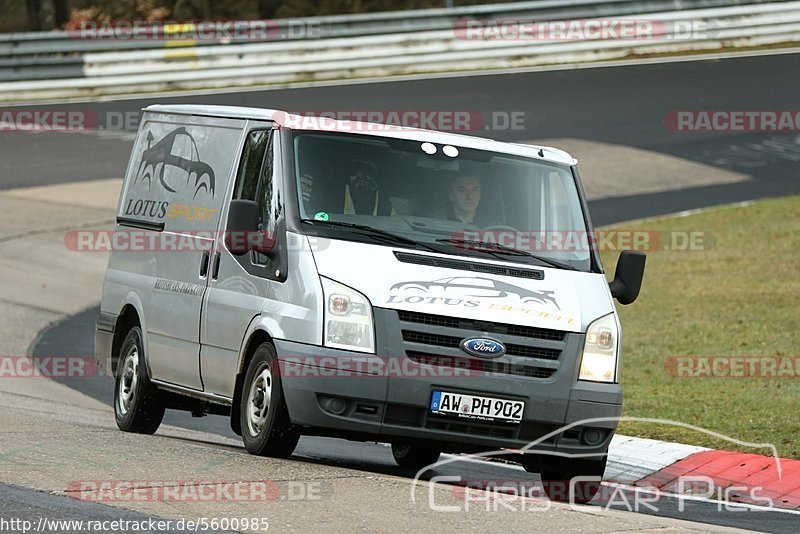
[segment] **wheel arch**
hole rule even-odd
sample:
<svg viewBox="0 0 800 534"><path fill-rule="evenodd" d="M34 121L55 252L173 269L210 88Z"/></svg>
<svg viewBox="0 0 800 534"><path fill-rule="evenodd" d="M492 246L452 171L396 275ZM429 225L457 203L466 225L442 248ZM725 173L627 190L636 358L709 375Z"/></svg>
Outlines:
<svg viewBox="0 0 800 534"><path fill-rule="evenodd" d="M265 342L270 342L275 347L272 335L261 325L259 325L259 316L255 316L252 320L244 339L236 371L236 376L233 399L231 409L231 428L237 435L241 435L240 408L243 385L245 374L252 358L257 348Z"/></svg>
<svg viewBox="0 0 800 534"><path fill-rule="evenodd" d="M119 352L127 334L133 326L139 326L142 330L143 338L144 336L144 329L141 312L134 303L129 302L124 304L116 321L114 329L114 335L111 354L111 371L113 376L115 376L119 360ZM142 339L142 343L146 345L146 339Z"/></svg>

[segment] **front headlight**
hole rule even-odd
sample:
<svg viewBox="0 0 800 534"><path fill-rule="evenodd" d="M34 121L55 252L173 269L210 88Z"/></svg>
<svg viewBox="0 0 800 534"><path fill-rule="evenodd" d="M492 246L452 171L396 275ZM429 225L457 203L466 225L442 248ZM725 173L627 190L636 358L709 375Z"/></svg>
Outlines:
<svg viewBox="0 0 800 534"><path fill-rule="evenodd" d="M325 346L362 352L375 352L374 333L374 325L371 304L364 295L348 287L327 278L321 276L325 306L323 339Z"/></svg>
<svg viewBox="0 0 800 534"><path fill-rule="evenodd" d="M611 313L596 320L590 324L587 330L585 343L582 356L579 379L588 381L612 383L616 381L616 374L618 354L619 333L614 314Z"/></svg>

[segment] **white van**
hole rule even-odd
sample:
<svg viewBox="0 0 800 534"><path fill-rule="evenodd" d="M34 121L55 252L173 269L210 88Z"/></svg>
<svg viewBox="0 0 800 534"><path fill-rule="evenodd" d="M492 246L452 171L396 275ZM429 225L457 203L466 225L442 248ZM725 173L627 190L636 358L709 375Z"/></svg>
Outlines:
<svg viewBox="0 0 800 534"><path fill-rule="evenodd" d="M111 253L96 332L96 358L116 376L114 403L117 425L126 432L155 433L167 408L226 415L251 454L289 457L303 433L389 443L399 465L416 469L437 461L440 453L529 448L521 463L548 481L602 475L607 451L623 404L619 379L620 327L612 297L627 305L637 297L644 272L644 254L628 251L621 254L615 279L609 286L595 249L586 243L592 229L574 158L561 150L430 131L328 121L314 123L274 110L213 106L151 106L146 108L127 170L117 212L116 237L132 245Z"/></svg>

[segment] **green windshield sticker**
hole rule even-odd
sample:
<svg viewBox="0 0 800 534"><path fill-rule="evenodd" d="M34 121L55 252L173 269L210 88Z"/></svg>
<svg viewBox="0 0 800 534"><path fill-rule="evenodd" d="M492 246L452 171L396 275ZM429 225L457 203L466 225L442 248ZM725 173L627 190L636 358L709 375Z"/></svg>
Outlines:
<svg viewBox="0 0 800 534"><path fill-rule="evenodd" d="M314 215L314 219L317 220L324 221L328 221L329 219L329 215L325 212L318 212Z"/></svg>

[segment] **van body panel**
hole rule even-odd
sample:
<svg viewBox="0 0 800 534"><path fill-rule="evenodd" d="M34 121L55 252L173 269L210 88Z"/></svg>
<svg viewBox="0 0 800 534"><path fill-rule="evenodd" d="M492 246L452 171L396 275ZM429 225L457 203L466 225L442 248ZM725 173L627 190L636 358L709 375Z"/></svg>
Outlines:
<svg viewBox="0 0 800 534"><path fill-rule="evenodd" d="M258 315L257 311L261 308L269 291L269 280L248 274L224 244L228 208L234 189L245 135L240 136L238 144L231 154L233 159L225 189L221 194L224 201L220 204L216 238L210 252L207 282L200 318L200 351L199 364L203 388L205 392L233 399L236 379L236 374L231 372L237 362L247 328ZM244 125L245 132L255 125L249 122ZM266 123L255 123L257 127L270 128Z"/></svg>
<svg viewBox="0 0 800 534"><path fill-rule="evenodd" d="M147 362L153 379L202 391L199 356L200 346L200 314L207 283L207 269L238 144L242 135L242 121L199 117L183 117L179 120L174 116L148 113L144 117L126 178L117 217L164 225L158 236L145 230L160 243L153 254L132 251L122 271L147 274L135 287L148 296L144 309L147 322Z"/></svg>
<svg viewBox="0 0 800 534"><path fill-rule="evenodd" d="M293 423L311 427L334 429L342 431L361 432L376 436L380 434L386 395L386 377L378 374L350 372L351 369L371 369L376 357L369 355L360 355L337 349L333 349L275 339L275 344L281 363L284 392L290 417ZM342 413L329 403L336 400L343 406ZM365 413L363 407L371 408L375 412ZM362 366L359 361L368 363Z"/></svg>
<svg viewBox="0 0 800 534"><path fill-rule="evenodd" d="M604 275L597 273L586 273L526 265L525 269L542 271L544 280L536 280L420 265L411 266L398 260L394 253L410 251L383 246L321 238L317 238L318 244L313 253L320 274L356 289L368 296L373 306L484 320L576 332L583 332L591 321L613 311ZM448 256L412 251L415 255L448 258ZM506 265L516 267L521 265L500 261L491 261L491 265ZM469 263L481 263L479 259L467 258Z"/></svg>
<svg viewBox="0 0 800 534"><path fill-rule="evenodd" d="M396 442L434 442L449 450L519 448L535 443L534 450L590 454L606 452L622 409L618 348L615 344L617 373L604 383L579 380L581 361L591 322L612 314L619 333L620 327L609 287L595 253L583 251L592 260L562 268L512 251L465 253L447 243L448 232L420 242L406 236L426 225L407 222L418 215L396 212L381 214L381 228L358 226L378 215L381 197L376 191L374 212L363 213L353 199L361 180L347 182L352 211L306 211L302 198L345 179L362 178L322 157L318 176L303 180L292 129L309 130L301 119L280 111L220 106L150 106L145 113L129 163L117 211L119 232L134 231L163 245L151 251L113 250L106 273L96 338L96 358L102 363L110 359L116 332L108 325L130 304L139 314L149 375L157 385L207 403L231 404L247 368L246 353L257 332L265 332L276 349L289 419L306 432ZM529 207L534 219L546 219L549 205L568 206L581 222L565 229L591 232L583 194L572 156L560 150L431 131L377 130L350 133L410 141L453 145L465 151L492 151L553 166L556 177L527 182L536 196L507 194L503 215ZM222 240L232 199L261 203L257 230L274 235L278 248L233 255ZM436 391L525 402L520 421L485 420L433 412L430 405ZM470 352L468 342L487 338L503 347L497 356ZM547 196L561 178L578 186L573 195ZM361 315L349 324L335 316L354 312ZM444 155L427 170L448 167ZM390 144L374 138L363 145ZM400 166L399 177L415 177ZM345 294L325 295L324 287ZM163 247L165 241L184 247ZM246 187L237 187L243 175Z"/></svg>
<svg viewBox="0 0 800 534"><path fill-rule="evenodd" d="M141 262L141 253L133 252L115 252L111 254L105 277L103 293L101 301L101 313L108 313L119 316L128 305L133 306L137 313L142 331L146 332L149 325L146 311L149 305L150 297L150 289L155 272L155 261L147 262ZM101 363L110 372L114 366L108 368L107 363L117 355L107 354ZM145 356L149 355L149 343L146 335L144 342ZM125 332L115 332L124 336ZM145 360L147 364L149 369L149 361Z"/></svg>
<svg viewBox="0 0 800 534"><path fill-rule="evenodd" d="M322 332L321 327L323 320L324 304L320 279L307 237L288 232L288 242L298 243L297 250L289 250L289 269L290 275L286 282L272 284L270 294L262 311L268 331L273 332L273 337L307 344L322 345Z"/></svg>

